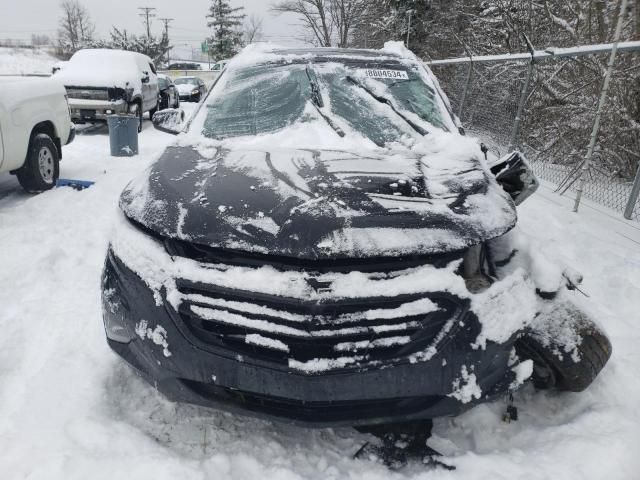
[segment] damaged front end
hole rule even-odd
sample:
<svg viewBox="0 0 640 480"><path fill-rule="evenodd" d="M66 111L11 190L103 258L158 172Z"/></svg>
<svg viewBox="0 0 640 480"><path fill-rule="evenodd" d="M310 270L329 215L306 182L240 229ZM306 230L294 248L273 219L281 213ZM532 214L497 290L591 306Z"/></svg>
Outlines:
<svg viewBox="0 0 640 480"><path fill-rule="evenodd" d="M112 242L103 277L103 305L109 345L171 399L312 426L363 425L384 424L458 414L474 405L503 395L519 387L531 372L530 362L519 363L514 346L527 313L509 319L506 328L499 329L487 319L496 312L512 310L532 288L528 278L519 272L479 293L470 292L465 282L463 252L396 259L338 263L276 264L258 255L245 257L240 253L221 255L218 250L198 246L196 259L190 258L194 251L179 242L143 234L141 228L123 217Z"/></svg>
<svg viewBox="0 0 640 480"><path fill-rule="evenodd" d="M403 157L392 161L337 152L296 151L266 152L220 152L214 161L202 160L193 149L168 150L143 184L126 189L121 200L122 212L106 261L103 278L103 309L109 345L170 399L313 426L378 425L456 415L476 404L513 392L531 376L538 359L525 355L518 342L532 330L543 300L537 292L563 288L554 275L532 274L531 253L521 246L512 203L483 170L469 169L453 179L450 172ZM516 202L538 185L527 176L526 161L518 154L507 157L496 175ZM423 185L411 183L417 171L430 172Z"/></svg>

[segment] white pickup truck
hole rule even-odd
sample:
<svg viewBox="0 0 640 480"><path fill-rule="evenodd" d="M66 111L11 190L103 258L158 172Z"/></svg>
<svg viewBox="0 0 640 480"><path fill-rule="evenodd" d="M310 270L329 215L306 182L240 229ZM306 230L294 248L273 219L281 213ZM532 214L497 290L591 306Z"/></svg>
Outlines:
<svg viewBox="0 0 640 480"><path fill-rule="evenodd" d="M50 189L55 185L59 175L59 162L62 157L62 146L71 142L75 136L75 128L71 122L69 109L64 88L61 84L50 78L8 77L0 79L0 172L10 172L16 175L23 188L30 192L39 192Z"/></svg>

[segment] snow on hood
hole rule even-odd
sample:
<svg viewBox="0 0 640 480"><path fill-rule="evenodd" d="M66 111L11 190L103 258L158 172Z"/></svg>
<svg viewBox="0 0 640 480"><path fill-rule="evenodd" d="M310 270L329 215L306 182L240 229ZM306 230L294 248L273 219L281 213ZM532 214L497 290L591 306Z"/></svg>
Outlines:
<svg viewBox="0 0 640 480"><path fill-rule="evenodd" d="M212 247L306 259L371 257L438 253L462 250L509 231L516 223L515 206L487 168L477 141L433 127L426 136L401 134L395 142L379 147L361 133L344 124L345 135L341 137L323 119L313 117L313 110L305 111L304 120L272 133L215 140L204 137L207 109L203 108L174 146L169 148L149 171L128 186L121 197L121 208L127 216L162 236ZM274 46L248 47L229 64L229 71L244 65L306 56L307 50L274 50ZM379 58L375 51L337 51L333 49L313 49L312 55ZM397 51L399 46L388 45L389 52L380 51L380 58L405 58L409 54ZM229 75L225 75L210 95L223 95Z"/></svg>
<svg viewBox="0 0 640 480"><path fill-rule="evenodd" d="M0 88L2 92L2 97L3 107L13 115L17 115L14 121L20 122L19 118L25 113L19 107L23 102L35 100L37 98L44 98L54 95L59 95L61 102L66 90L52 78L27 77L17 76L16 77L8 76L6 77L0 77Z"/></svg>
<svg viewBox="0 0 640 480"><path fill-rule="evenodd" d="M133 88L135 93L141 92L142 86L140 69L137 64L136 56L143 55L132 52L118 50L100 49L85 49L79 51L72 56L66 67L55 75L56 79L67 87L104 87ZM143 56L148 64L152 61Z"/></svg>
<svg viewBox="0 0 640 480"><path fill-rule="evenodd" d="M349 258L438 253L460 250L503 234L512 228L516 221L515 207L479 158L477 144L460 136L442 133L427 136L409 149L363 151L304 148L240 148L237 140L206 149L186 145L171 147L147 173L129 185L121 197L121 207L127 216L163 236L215 247L300 258Z"/></svg>
<svg viewBox="0 0 640 480"><path fill-rule="evenodd" d="M193 90L197 90L197 85L195 85L190 83L188 84L177 84L175 85L177 90L178 90L179 94L185 95L190 94Z"/></svg>

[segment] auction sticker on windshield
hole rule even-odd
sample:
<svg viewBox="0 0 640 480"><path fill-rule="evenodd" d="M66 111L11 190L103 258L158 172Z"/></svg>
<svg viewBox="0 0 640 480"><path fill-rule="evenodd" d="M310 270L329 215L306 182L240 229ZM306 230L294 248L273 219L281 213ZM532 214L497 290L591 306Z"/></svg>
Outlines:
<svg viewBox="0 0 640 480"><path fill-rule="evenodd" d="M393 79L409 79L408 75L406 71L398 70L374 69L365 69L365 75L370 78Z"/></svg>

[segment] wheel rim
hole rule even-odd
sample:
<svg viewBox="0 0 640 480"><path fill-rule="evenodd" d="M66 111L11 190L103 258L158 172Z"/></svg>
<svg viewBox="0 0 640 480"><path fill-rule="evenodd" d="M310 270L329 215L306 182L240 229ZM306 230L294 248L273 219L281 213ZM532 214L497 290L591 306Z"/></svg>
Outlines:
<svg viewBox="0 0 640 480"><path fill-rule="evenodd" d="M55 167L55 163L52 151L47 147L42 147L39 152L38 157L38 162L39 170L41 177L45 182L49 184L53 183Z"/></svg>

